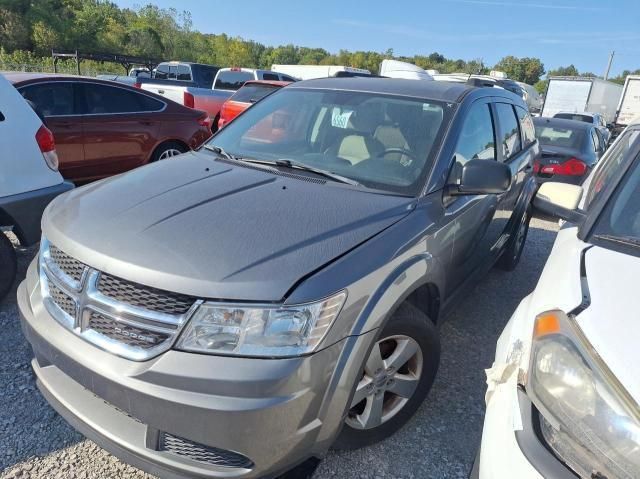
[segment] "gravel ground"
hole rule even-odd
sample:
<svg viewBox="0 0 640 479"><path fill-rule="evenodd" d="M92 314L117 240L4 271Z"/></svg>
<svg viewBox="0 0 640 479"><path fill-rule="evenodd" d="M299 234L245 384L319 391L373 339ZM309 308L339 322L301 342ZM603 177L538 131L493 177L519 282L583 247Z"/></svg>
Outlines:
<svg viewBox="0 0 640 479"><path fill-rule="evenodd" d="M469 295L452 314L441 329L443 354L439 373L430 396L405 428L389 439L375 446L351 452L331 452L318 468L313 479L342 478L466 478L480 440L484 410L485 379L483 369L491 367L497 338L519 301L534 288L555 237L557 224L534 218L521 262L514 272L508 274L494 269ZM14 290L0 306L0 478L148 478L152 477L124 464L76 432L48 406L37 390L30 367L31 352L21 334ZM28 263L36 252L35 248L19 250L19 277L23 276Z"/></svg>

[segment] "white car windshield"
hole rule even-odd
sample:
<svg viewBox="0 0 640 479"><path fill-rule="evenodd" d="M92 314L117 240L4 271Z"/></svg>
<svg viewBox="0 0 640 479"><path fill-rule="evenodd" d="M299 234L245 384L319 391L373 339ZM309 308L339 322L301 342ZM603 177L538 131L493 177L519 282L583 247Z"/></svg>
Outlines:
<svg viewBox="0 0 640 479"><path fill-rule="evenodd" d="M640 163L636 158L631 165L618 185L599 217L593 231L595 236L621 240L640 245ZM628 131L616 144L615 149L609 157L607 163L597 173L593 178L589 193L589 198L593 195L593 191L599 191L604 188L615 172L619 170L620 162L616 161L620 153L627 154L633 149L637 148L639 137L638 131Z"/></svg>
<svg viewBox="0 0 640 479"><path fill-rule="evenodd" d="M420 189L441 139L445 124L450 118L452 107L446 108L442 102L378 94L346 91L289 89L285 88L269 96L246 111L211 139L210 145L222 148L228 153L237 157L272 161L285 160L330 172L355 181L367 187L408 195L416 195Z"/></svg>

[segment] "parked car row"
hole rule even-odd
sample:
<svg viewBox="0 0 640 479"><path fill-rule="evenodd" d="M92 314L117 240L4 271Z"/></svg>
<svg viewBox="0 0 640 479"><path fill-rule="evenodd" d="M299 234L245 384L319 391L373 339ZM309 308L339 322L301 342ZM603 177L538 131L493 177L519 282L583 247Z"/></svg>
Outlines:
<svg viewBox="0 0 640 479"><path fill-rule="evenodd" d="M379 78L329 78L294 82L242 69L220 69L211 83L231 92L219 112L219 130L211 138L210 113L187 108L149 90L107 81L65 76L7 75L15 87L44 117L51 135L22 100L31 127L21 133L34 138L32 159L57 188L71 188L55 171L54 137L63 174L85 181L130 171L57 196L43 213L41 247L17 293L23 331L35 354L33 366L45 399L74 427L123 460L158 476L272 478L307 461L321 458L329 448L352 449L370 445L395 433L410 419L431 390L440 362L439 328L450 310L493 266L512 272L521 258L534 209L566 221L536 291L521 304L499 340L495 364L488 373L487 416L473 477L636 477L640 475L638 393L629 360L639 332L633 323L633 305L614 301L615 293L634 281L631 267L617 284L604 282L600 268L622 269L636 256L640 239L635 174L640 148L640 124L630 127L605 154L607 144L598 118L532 118L523 96L505 86L486 88L487 79L459 82ZM178 81L179 65L169 65L167 81ZM161 158L154 153L167 142L176 147ZM97 142L96 123L112 130ZM628 334L623 341L615 331L623 325ZM156 128L144 137L137 125ZM18 220L5 224L21 232ZM83 161L68 160L81 150ZM15 102L21 96L10 87Z"/></svg>
<svg viewBox="0 0 640 479"><path fill-rule="evenodd" d="M185 106L207 112L215 132L219 123L221 110L225 101L247 81L254 80L294 82L296 78L276 70L265 70L235 67L231 68L221 68L210 65L188 62L161 62L156 69L152 72L151 77L142 76L123 76L101 75L101 78L128 84L165 97Z"/></svg>

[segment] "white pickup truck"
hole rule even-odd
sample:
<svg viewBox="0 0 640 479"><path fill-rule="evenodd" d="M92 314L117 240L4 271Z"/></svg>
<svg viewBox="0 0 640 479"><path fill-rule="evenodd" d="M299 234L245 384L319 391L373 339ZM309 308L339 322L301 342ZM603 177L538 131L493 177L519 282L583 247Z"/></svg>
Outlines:
<svg viewBox="0 0 640 479"><path fill-rule="evenodd" d="M242 68L221 68L210 65L187 62L180 62L172 61L160 63L152 73L152 78L124 76L109 76L101 75L100 78L131 84L145 90L164 96L169 99L189 107L207 112L212 121L212 131L217 129L220 111L224 102L248 80L261 80L294 81L294 79L284 74L266 70Z"/></svg>

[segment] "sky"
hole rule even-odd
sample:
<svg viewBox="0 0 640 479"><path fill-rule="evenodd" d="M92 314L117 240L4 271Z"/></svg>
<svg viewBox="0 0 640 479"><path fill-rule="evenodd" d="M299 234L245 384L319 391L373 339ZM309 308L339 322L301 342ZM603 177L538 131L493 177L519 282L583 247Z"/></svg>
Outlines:
<svg viewBox="0 0 640 479"><path fill-rule="evenodd" d="M490 67L506 55L541 58L547 70L573 63L581 72L605 73L610 51L616 51L610 76L614 76L626 69L640 69L640 0L407 0L391 2L387 0L348 1L325 0L321 2L246 0L236 2L207 0L115 0L121 6L134 8L151 2L163 8L191 11L194 28L205 33L224 33L274 46L291 43L299 46L320 47L332 52L342 49L384 51L390 48L398 55L428 54L437 51L448 58L481 59Z"/></svg>

